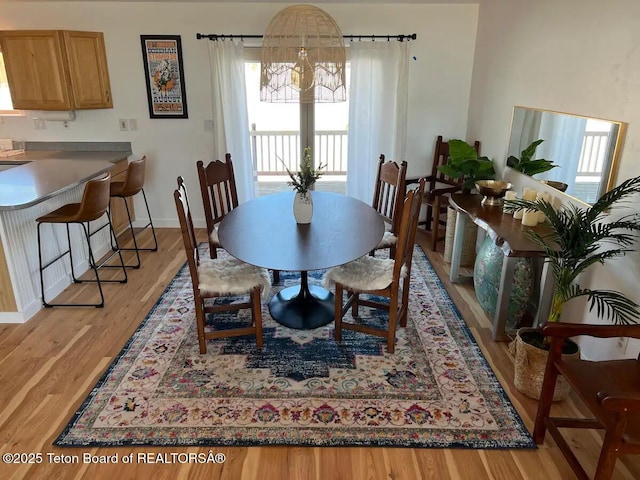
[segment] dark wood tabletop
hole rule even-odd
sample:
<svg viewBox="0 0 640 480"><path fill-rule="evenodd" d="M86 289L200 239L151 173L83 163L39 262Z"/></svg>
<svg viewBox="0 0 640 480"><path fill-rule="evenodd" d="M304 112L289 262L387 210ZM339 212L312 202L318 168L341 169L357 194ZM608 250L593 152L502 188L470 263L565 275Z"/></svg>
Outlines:
<svg viewBox="0 0 640 480"><path fill-rule="evenodd" d="M369 205L352 197L331 193L313 191L312 195L313 201L313 215L310 225L297 225L293 213L293 192L287 192L260 197L238 206L225 216L219 227L219 239L225 250L233 256L250 264L275 270L306 271L328 268L349 262L371 251L381 239L384 232L383 218Z"/></svg>
<svg viewBox="0 0 640 480"><path fill-rule="evenodd" d="M346 263L365 255L376 247L384 234L384 221L375 209L361 201L347 196L330 193L313 191L312 195L313 203L313 216L310 224L300 225L295 222L293 211L294 193L281 193L258 198L237 207L224 217L218 230L220 242L226 251L236 258L257 266L284 271L300 271L300 284L279 290L269 303L269 310L274 320L288 327L298 329L314 329L333 321L335 307L333 294L319 285L310 285L308 281L308 271L328 268Z"/></svg>
<svg viewBox="0 0 640 480"><path fill-rule="evenodd" d="M551 230L550 226L543 224L533 227L523 226L520 220L514 219L512 215L504 214L501 206L486 206L481 204L482 195L476 194L453 193L450 199L450 203L453 208L464 213L470 217L474 223L485 229L496 245L500 247L505 255L519 257L541 257L545 256L541 248L529 238L526 231L533 230L543 235Z"/></svg>

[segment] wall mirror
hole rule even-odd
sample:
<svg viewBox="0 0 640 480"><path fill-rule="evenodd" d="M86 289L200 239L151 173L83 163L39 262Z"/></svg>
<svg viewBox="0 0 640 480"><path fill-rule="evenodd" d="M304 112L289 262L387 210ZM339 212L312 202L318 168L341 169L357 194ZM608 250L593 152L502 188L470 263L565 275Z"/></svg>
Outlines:
<svg viewBox="0 0 640 480"><path fill-rule="evenodd" d="M544 158L560 166L534 176L536 180L561 182L567 184L566 193L586 203L593 203L604 193L614 186L616 164L619 156L626 127L626 123L525 107L515 106L513 112L508 154L519 158L522 151L535 140L540 139L544 140L536 150L534 158Z"/></svg>

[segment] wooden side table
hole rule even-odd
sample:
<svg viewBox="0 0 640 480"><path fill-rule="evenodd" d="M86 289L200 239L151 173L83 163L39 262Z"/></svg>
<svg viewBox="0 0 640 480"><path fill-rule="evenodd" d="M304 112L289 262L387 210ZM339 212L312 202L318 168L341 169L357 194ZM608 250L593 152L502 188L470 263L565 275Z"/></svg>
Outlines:
<svg viewBox="0 0 640 480"><path fill-rule="evenodd" d="M533 227L522 226L521 221L514 219L512 215L503 214L502 207L481 205L482 196L477 194L467 194L455 193L451 195L450 204L461 214L457 215L450 273L450 282L457 282L461 280L459 272L464 230L466 223L469 219L485 230L490 237L501 249L505 257L503 264L497 302L492 331L492 338L497 341L505 341L510 340L505 330L508 314L508 306L517 258L521 257L544 258L544 251L526 235L526 231L532 229L543 234L551 229L544 224ZM536 324L547 318L550 309L553 292L553 283L551 270L545 261L541 277L539 302L536 318Z"/></svg>

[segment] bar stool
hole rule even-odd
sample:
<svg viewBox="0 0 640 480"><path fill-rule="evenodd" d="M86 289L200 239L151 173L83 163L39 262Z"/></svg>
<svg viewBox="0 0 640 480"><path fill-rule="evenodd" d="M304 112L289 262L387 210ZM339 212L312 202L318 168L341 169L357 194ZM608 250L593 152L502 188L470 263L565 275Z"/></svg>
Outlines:
<svg viewBox="0 0 640 480"><path fill-rule="evenodd" d="M143 188L146 162L146 155L140 159L129 163L123 182L112 182L110 192L111 198L121 198L125 206L134 246L134 248L119 248L123 251L136 251L137 264L133 265L125 265L129 268L140 269L141 263L139 251L157 251L158 245L155 230L152 221L146 196ZM130 211L126 200L140 192L142 192L149 220L149 223L142 227L141 231L151 226L154 243L154 247L150 248L139 248L137 241L137 235L134 231Z"/></svg>
<svg viewBox="0 0 640 480"><path fill-rule="evenodd" d="M98 271L113 255L104 260L100 265L96 263L91 245L91 235L89 231L89 222L99 219L106 213L112 237L116 237L108 210L109 203L110 173L99 179L90 180L85 186L81 202L64 205L53 211L36 219L37 224L40 283L42 294L42 300L44 307L69 306L93 306L99 308L104 307L104 296L101 283L127 283L127 276L124 261L118 248L116 252L120 258L120 262L124 275L123 279L101 280ZM71 274L74 283L97 283L101 301L97 303L50 303L46 301L43 274L44 270L68 254L71 266ZM81 225L87 242L89 263L95 274L95 280L81 280L76 277L74 267L69 224L76 223ZM66 224L68 249L43 266L41 231L41 226L46 223L57 224Z"/></svg>

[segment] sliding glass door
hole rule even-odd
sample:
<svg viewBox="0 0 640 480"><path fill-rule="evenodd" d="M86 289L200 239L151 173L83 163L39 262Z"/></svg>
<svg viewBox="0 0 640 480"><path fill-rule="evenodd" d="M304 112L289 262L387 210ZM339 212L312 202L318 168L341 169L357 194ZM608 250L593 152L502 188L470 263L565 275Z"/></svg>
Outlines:
<svg viewBox="0 0 640 480"><path fill-rule="evenodd" d="M307 146L311 146L315 165L326 165L324 169L325 173L316 184L316 190L345 193L347 156L348 102L329 104L268 103L260 101L260 48L245 48L245 65L247 98L256 196L260 196L281 191L290 191L286 169L296 171L300 162L302 149Z"/></svg>

